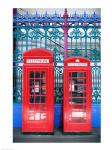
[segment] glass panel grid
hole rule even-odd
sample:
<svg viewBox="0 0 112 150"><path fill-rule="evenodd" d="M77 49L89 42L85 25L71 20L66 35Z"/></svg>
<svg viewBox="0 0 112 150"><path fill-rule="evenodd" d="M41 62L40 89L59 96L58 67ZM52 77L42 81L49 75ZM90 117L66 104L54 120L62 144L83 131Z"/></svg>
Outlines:
<svg viewBox="0 0 112 150"><path fill-rule="evenodd" d="M72 123L85 123L86 121L86 72L69 72L69 102L71 110L69 114L69 121Z"/></svg>
<svg viewBox="0 0 112 150"><path fill-rule="evenodd" d="M29 74L29 86L30 84L29 89L30 94L29 109L29 114L28 119L32 121L33 121L37 120L35 121L45 120L46 118L46 72L40 71L30 71Z"/></svg>

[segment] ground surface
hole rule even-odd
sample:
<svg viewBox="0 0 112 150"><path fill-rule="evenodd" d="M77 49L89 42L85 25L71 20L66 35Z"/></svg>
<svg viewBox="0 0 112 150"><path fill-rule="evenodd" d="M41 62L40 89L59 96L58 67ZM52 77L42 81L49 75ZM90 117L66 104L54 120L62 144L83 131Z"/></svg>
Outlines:
<svg viewBox="0 0 112 150"><path fill-rule="evenodd" d="M23 133L21 132L21 128L14 128L13 133L13 142L20 142L33 143L31 142L40 143L52 142L55 143L74 143L79 142L77 143L84 142L82 143L98 142L96 143L100 142L100 129L94 128L91 133L76 133L72 134L66 133L67 134L61 133L63 132L59 129L55 129L54 134L50 134L46 135L47 134L31 133Z"/></svg>

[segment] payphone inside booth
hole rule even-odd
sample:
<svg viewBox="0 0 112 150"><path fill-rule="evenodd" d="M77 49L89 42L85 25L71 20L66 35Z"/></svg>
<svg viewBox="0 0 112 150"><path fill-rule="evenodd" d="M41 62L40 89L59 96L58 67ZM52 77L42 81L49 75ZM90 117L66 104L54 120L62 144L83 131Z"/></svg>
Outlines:
<svg viewBox="0 0 112 150"><path fill-rule="evenodd" d="M64 62L64 98L63 103L64 109L63 116L64 128L64 132L90 132L92 127L91 126L91 112L92 94L92 87L91 74L90 61L87 59L79 57L70 57L72 58L67 58Z"/></svg>
<svg viewBox="0 0 112 150"><path fill-rule="evenodd" d="M23 58L24 62L23 67L23 78L22 82L23 84L22 88L23 86L22 92L23 90L22 101L22 132L53 132L54 124L54 83L53 85L54 80L54 76L53 59L53 54L51 51L43 49L33 49L23 53Z"/></svg>

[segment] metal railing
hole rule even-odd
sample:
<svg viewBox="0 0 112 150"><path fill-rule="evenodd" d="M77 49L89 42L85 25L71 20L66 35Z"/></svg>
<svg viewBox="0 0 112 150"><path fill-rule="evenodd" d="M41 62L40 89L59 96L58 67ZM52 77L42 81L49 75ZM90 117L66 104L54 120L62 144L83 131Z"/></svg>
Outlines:
<svg viewBox="0 0 112 150"><path fill-rule="evenodd" d="M64 24L64 15L60 15L55 12L55 14L50 14L46 13L42 15L37 13L32 15L27 12L27 13L23 15L16 13L14 16L13 24L14 22L13 31L14 43L13 68L14 66L13 73L13 89L14 101L17 102L21 102L22 90L22 65L23 61L22 57L22 53L28 50L28 49L37 48L45 48L50 50L54 52L55 75L55 102L57 103L61 103L63 98L63 71L64 49L64 28L63 30ZM90 59L93 64L91 67L92 67L92 84L93 90L92 95L93 103L100 103L101 101L101 66L99 65L101 61L101 46L100 48L101 37L100 26L101 20L100 16L95 13L91 14L88 14L84 12L84 14L78 14L75 12L74 14L68 15L67 21L68 25L67 24L68 30L68 57L73 56L80 56L85 57Z"/></svg>

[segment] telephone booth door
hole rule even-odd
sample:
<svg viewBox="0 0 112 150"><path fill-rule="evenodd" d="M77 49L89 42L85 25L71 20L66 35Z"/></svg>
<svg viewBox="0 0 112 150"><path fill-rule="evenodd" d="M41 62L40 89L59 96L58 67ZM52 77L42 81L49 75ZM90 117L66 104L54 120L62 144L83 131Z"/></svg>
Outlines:
<svg viewBox="0 0 112 150"><path fill-rule="evenodd" d="M23 109L22 116L23 114L22 121L22 131L25 132L53 132L54 123L53 125L54 119L54 112L53 97L54 99L53 92L54 88L53 87L53 83L54 77L53 73L54 69L53 68L53 64L51 63L53 58L53 54L50 52L46 50L37 49L35 50L31 50L23 54L24 59L23 74ZM33 58L34 55L37 58ZM45 56L46 54L46 58ZM44 55L44 59L43 57Z"/></svg>
<svg viewBox="0 0 112 150"><path fill-rule="evenodd" d="M69 59L65 60L64 69L64 132L87 132L91 131L91 98L92 100L91 93L91 79L90 64L89 60L87 60L83 58L67 58Z"/></svg>

